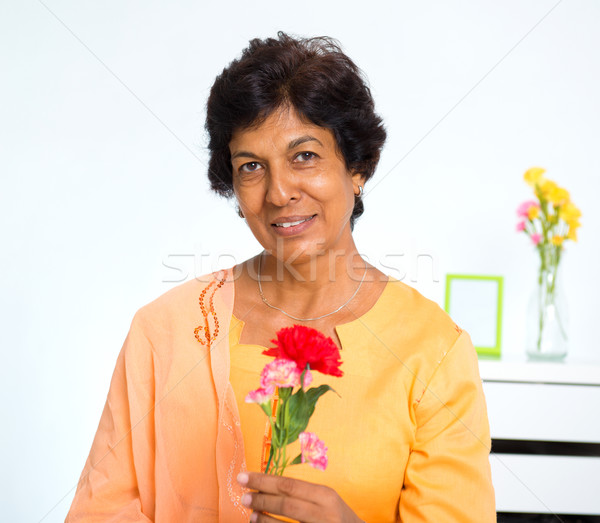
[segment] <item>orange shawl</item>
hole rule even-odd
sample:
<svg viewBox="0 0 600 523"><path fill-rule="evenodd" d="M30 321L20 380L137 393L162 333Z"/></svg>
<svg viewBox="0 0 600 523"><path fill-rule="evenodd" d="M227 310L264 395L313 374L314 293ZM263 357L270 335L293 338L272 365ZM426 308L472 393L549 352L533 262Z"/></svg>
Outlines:
<svg viewBox="0 0 600 523"><path fill-rule="evenodd" d="M103 413L66 522L200 521L246 522L251 514L239 503L243 492L236 482L236 475L245 468L243 442L235 396L229 381L229 347L228 332L234 300L234 285L231 269L179 285L137 312L118 358Z"/></svg>

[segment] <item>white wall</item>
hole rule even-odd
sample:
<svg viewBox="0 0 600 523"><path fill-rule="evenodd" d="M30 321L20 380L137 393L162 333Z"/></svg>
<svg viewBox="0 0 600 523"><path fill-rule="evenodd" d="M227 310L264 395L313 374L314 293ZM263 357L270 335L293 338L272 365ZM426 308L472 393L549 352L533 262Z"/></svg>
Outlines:
<svg viewBox="0 0 600 523"><path fill-rule="evenodd" d="M367 211L355 229L359 247L375 263L388 253L405 253L404 260L426 252L434 256L438 283L423 265L416 282L408 261L406 281L441 303L446 272L497 274L505 276L503 351L508 356L523 353L525 302L534 277L535 255L525 237L514 233L515 206L530 195L520 176L531 165L545 166L549 176L567 187L584 214L579 244L569 244L564 266L572 319L571 360L600 360L600 348L595 337L599 286L597 273L599 212L595 200L599 192L600 4L593 0L558 2L551 0L383 2L224 2L220 6L191 2L84 2L49 0L0 3L0 206L2 234L0 317L2 405L0 439L2 513L7 521L63 521L101 413L114 362L135 310L172 286L176 272L162 265L174 254L208 254L198 272L233 263L219 254L232 253L240 260L257 252L257 245L230 204L209 194L205 174L204 102L213 78L253 36L270 36L280 29L301 35L334 35L367 74L390 137L366 202ZM208 215L217 228L201 227ZM194 275L192 259L185 258L190 277Z"/></svg>

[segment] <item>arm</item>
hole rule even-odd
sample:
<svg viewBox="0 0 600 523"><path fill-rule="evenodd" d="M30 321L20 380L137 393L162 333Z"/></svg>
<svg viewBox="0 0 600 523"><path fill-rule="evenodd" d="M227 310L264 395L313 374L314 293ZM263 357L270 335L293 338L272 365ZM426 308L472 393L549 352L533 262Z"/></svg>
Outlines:
<svg viewBox="0 0 600 523"><path fill-rule="evenodd" d="M417 426L416 439L409 458L399 505L399 518L403 523L424 522L488 523L496 521L495 505L489 460L489 454L491 445L487 413L475 351L467 334L463 332L452 347L442 358L414 409Z"/></svg>
<svg viewBox="0 0 600 523"><path fill-rule="evenodd" d="M151 522L154 516L154 431L153 427L154 413L154 385L152 347L149 340L145 337L140 326L141 320L136 316L117 361L106 402L90 453L81 476L71 508L66 518L66 523L84 522Z"/></svg>

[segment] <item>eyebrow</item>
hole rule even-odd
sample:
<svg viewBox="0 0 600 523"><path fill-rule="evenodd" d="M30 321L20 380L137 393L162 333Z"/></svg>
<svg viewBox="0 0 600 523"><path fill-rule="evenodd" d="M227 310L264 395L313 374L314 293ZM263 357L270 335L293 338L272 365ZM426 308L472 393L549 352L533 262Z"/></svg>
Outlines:
<svg viewBox="0 0 600 523"><path fill-rule="evenodd" d="M288 144L288 150L291 150L307 142L312 141L316 141L319 145L323 146L323 145L320 140L312 136L308 135L304 135L304 136L298 138L292 141Z"/></svg>
<svg viewBox="0 0 600 523"><path fill-rule="evenodd" d="M305 143L312 141L316 142L323 147L322 142L315 137L309 135L305 135L291 141L288 145L288 150L292 150L297 147ZM245 151L238 151L231 155L232 160L239 157L245 157L255 159L259 158L257 155L251 152Z"/></svg>

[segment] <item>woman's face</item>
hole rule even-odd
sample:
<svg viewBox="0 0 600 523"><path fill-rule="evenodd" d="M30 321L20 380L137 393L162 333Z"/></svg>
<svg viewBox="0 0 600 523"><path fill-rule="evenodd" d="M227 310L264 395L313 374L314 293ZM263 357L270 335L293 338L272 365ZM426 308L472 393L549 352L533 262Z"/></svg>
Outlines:
<svg viewBox="0 0 600 523"><path fill-rule="evenodd" d="M259 126L235 132L230 143L234 190L239 206L256 238L267 251L288 263L298 262L332 249L348 252L353 246L349 221L354 205L354 197L363 181L361 175L349 173L337 148L333 133L329 130L301 120L293 109L284 108L273 113Z"/></svg>

